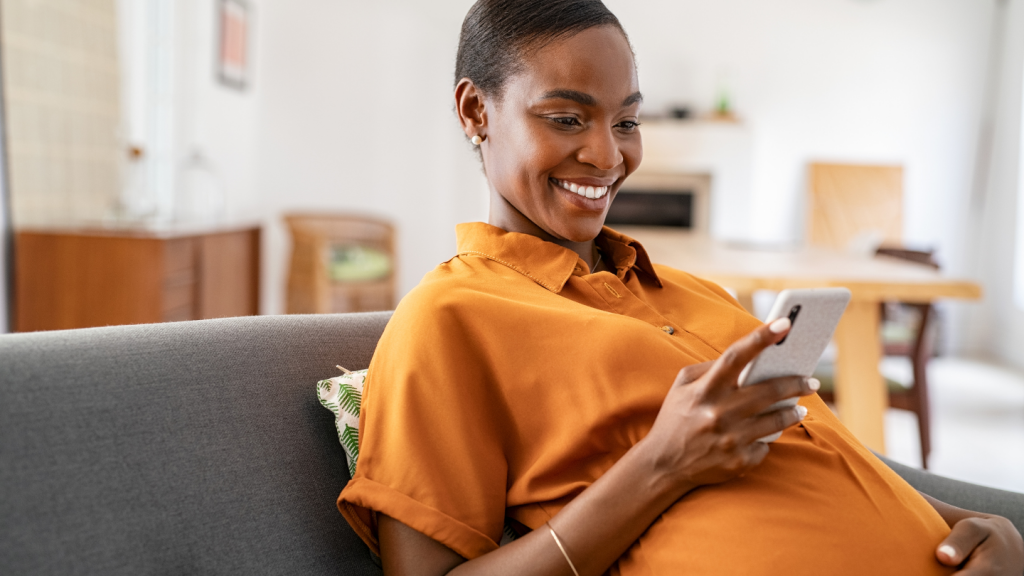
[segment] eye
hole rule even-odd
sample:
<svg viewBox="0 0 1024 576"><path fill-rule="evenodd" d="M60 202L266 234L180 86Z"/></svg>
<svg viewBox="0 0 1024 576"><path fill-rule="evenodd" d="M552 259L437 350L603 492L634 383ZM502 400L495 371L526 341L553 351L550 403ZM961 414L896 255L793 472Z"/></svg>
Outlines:
<svg viewBox="0 0 1024 576"><path fill-rule="evenodd" d="M625 132L633 132L640 124L639 122L630 120L625 120L616 125L620 129Z"/></svg>
<svg viewBox="0 0 1024 576"><path fill-rule="evenodd" d="M562 126L569 127L574 127L582 125L577 118L569 116L571 117L557 117L549 118L554 122Z"/></svg>

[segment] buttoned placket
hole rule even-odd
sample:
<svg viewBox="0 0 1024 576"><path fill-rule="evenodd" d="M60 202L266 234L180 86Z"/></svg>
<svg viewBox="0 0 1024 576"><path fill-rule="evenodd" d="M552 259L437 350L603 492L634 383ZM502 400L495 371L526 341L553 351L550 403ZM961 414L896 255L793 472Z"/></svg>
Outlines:
<svg viewBox="0 0 1024 576"><path fill-rule="evenodd" d="M526 235L504 232L484 224L479 230L464 229L469 236L466 240L460 239L459 257L483 257L506 266L525 276L551 292L564 296L565 284L571 282L575 287L571 299L596 309L634 319L644 323L659 331L675 345L695 357L717 357L720 353L699 337L688 332L684 326L665 317L627 286L634 283L651 282L651 289L660 289L662 284L641 246L611 230L602 246L608 262L614 262L616 272L604 271L592 274L584 261L571 251ZM485 241L489 235L502 240L491 246ZM480 235L481 243L477 244L470 240L474 232ZM579 285L580 279L587 287Z"/></svg>
<svg viewBox="0 0 1024 576"><path fill-rule="evenodd" d="M614 313L637 319L664 333L666 338L672 338L677 345L695 354L716 357L719 353L700 338L693 336L660 313L630 290L627 285L630 274L636 274L635 270L619 268L617 275L607 271L590 274L574 274L587 283L597 298L598 308ZM583 267L577 266L579 271L583 271Z"/></svg>

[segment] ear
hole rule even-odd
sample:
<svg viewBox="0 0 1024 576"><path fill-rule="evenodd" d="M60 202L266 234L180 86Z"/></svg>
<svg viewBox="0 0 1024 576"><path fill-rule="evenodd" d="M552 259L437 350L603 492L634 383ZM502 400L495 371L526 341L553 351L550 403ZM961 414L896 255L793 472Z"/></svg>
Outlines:
<svg viewBox="0 0 1024 576"><path fill-rule="evenodd" d="M486 139L487 133L487 112L484 94L469 78L463 78L458 83L455 89L456 111L463 130L467 138L471 138L476 135Z"/></svg>

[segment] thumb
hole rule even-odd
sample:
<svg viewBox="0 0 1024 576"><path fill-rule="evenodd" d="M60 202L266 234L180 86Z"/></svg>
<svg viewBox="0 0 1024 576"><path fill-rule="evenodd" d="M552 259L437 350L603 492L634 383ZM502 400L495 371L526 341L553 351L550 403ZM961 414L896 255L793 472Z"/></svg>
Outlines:
<svg viewBox="0 0 1024 576"><path fill-rule="evenodd" d="M955 524L950 534L937 548L936 555L939 561L948 566L957 566L964 562L967 558L988 536L988 531L977 518L968 518L960 521Z"/></svg>

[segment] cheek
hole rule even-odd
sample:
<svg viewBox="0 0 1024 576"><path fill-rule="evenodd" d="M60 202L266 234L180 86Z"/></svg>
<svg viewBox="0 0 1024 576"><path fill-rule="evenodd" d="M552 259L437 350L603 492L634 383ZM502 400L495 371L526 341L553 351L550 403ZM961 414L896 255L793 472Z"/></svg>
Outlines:
<svg viewBox="0 0 1024 576"><path fill-rule="evenodd" d="M545 131L532 126L530 122L521 122L514 130L506 131L503 135L501 147L494 150L496 159L502 166L502 170L494 175L515 188L533 187L539 182L546 181L550 171L559 165L571 152L562 140Z"/></svg>
<svg viewBox="0 0 1024 576"><path fill-rule="evenodd" d="M642 140L638 134L635 138L631 139L622 145L620 149L626 169L626 176L635 171L641 163L643 156L643 151Z"/></svg>
<svg viewBox="0 0 1024 576"><path fill-rule="evenodd" d="M542 135L536 135L529 142L523 142L523 153L528 165L524 165L523 177L532 181L546 181L552 171L563 162L566 156L564 143L560 142L556 139Z"/></svg>

